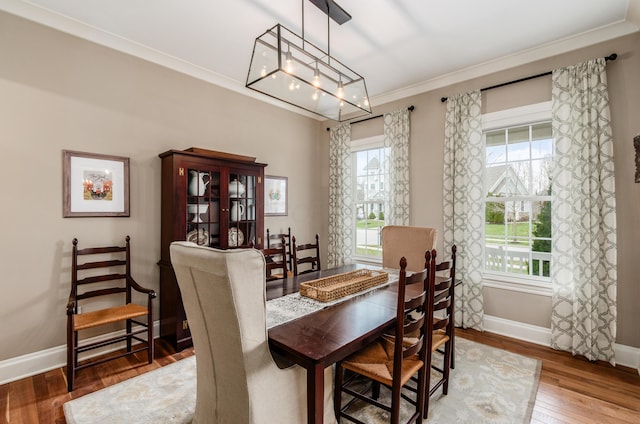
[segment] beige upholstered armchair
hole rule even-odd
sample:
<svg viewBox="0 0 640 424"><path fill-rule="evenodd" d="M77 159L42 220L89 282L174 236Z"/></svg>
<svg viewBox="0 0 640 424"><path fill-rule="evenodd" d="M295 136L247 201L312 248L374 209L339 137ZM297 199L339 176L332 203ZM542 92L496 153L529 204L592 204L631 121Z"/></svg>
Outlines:
<svg viewBox="0 0 640 424"><path fill-rule="evenodd" d="M184 242L173 242L170 247L171 261L178 281L194 344L197 364L197 391L196 408L193 423L237 423L241 424L274 423L298 424L306 421L306 371L297 365L281 370L275 363L269 350L266 323L265 262L261 251L254 249L219 250ZM332 371L329 367L325 372L325 406L324 423L336 423L333 407Z"/></svg>
<svg viewBox="0 0 640 424"><path fill-rule="evenodd" d="M437 238L437 232L434 228L410 226L386 226L382 228L382 261L383 267L397 268L401 258L405 257L407 261L407 270L416 272L423 271L425 263L424 253L436 248Z"/></svg>

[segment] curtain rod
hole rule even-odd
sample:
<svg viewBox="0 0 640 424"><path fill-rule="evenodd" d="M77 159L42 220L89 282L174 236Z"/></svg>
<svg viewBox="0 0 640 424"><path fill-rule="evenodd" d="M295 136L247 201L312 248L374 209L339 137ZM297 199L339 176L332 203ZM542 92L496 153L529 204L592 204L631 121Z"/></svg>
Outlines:
<svg viewBox="0 0 640 424"><path fill-rule="evenodd" d="M479 91L485 91L505 86L537 78L553 74L551 70L547 72L543 73L511 81L483 88ZM617 55L618 54L614 53L605 57L605 61L613 61L617 59ZM442 97L441 102L445 103L448 99L448 97Z"/></svg>
<svg viewBox="0 0 640 424"><path fill-rule="evenodd" d="M351 125L361 123L370 120L379 118L385 116L382 114L374 116L373 116L361 119L361 120L354 121L349 123ZM412 105L407 108L410 112L414 110L416 106ZM330 127L327 127L326 130L329 131L330 131Z"/></svg>

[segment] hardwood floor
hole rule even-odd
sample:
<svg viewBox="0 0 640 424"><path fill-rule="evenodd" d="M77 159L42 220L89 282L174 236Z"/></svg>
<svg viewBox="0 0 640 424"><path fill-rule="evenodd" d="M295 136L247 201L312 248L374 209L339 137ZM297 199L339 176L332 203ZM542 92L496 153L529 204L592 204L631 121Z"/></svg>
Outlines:
<svg viewBox="0 0 640 424"><path fill-rule="evenodd" d="M606 363L600 362L595 363L541 346L493 334L458 329L455 334L465 338L541 360L543 365L531 424L574 423L640 423L640 377L637 370L619 366L615 368ZM0 423L24 424L41 423L65 424L62 406L64 402L171 363L194 354L192 348L176 354L163 340L156 340L156 357L152 365L147 364L145 353L138 358L130 357L123 358L79 371L76 380L76 388L71 394L67 393L64 369L60 368L0 386Z"/></svg>
<svg viewBox="0 0 640 424"><path fill-rule="evenodd" d="M456 335L478 342L541 360L542 368L538 390L531 420L532 424L578 423L582 424L587 423L640 423L640 377L637 370L620 366L614 367L605 362L591 362L581 357L573 357L570 353L557 351L550 348L489 333L482 333L472 330L464 330L456 329Z"/></svg>

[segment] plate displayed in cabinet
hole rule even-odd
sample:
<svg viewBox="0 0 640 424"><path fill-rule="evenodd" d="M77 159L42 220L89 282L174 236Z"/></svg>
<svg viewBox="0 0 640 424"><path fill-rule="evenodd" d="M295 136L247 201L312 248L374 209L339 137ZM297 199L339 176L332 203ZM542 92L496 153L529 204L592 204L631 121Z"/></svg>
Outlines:
<svg viewBox="0 0 640 424"><path fill-rule="evenodd" d="M187 234L186 239L187 241L195 243L202 246L208 246L209 242L209 235L208 231L203 228L199 229L193 230Z"/></svg>
<svg viewBox="0 0 640 424"><path fill-rule="evenodd" d="M233 247L237 247L243 244L244 242L244 236L243 231L235 227L233 227L229 229L228 236L228 246Z"/></svg>

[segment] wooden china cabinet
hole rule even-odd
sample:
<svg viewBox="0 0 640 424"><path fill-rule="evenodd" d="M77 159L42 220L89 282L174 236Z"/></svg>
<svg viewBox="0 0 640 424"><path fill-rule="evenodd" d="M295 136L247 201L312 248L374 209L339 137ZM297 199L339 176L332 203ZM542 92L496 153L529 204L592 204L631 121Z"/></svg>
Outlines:
<svg viewBox="0 0 640 424"><path fill-rule="evenodd" d="M192 345L191 336L175 275L171 266L169 246L174 241L188 240L201 245L224 249L254 246L262 249L264 229L264 164L255 162L255 158L195 148L184 150L170 150L159 155L162 163L161 210L161 258L158 264L160 268L160 336L166 340L178 351Z"/></svg>

